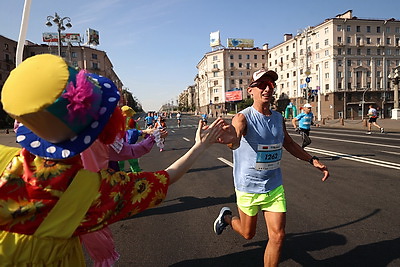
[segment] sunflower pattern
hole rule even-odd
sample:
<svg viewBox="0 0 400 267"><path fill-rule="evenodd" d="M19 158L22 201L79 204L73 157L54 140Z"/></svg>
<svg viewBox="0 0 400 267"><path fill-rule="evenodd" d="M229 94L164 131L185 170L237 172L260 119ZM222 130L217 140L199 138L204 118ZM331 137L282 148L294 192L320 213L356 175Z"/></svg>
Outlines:
<svg viewBox="0 0 400 267"><path fill-rule="evenodd" d="M15 156L0 177L0 230L23 234L32 235L67 188L79 170L83 168L80 158L76 157L61 161L52 161L37 157L31 154L25 149L21 149L19 155ZM158 205L166 198L169 182L168 173L164 171L131 173L118 172L111 169L107 169L99 171L100 187L98 193L91 206L75 232L75 236L98 230L112 223L131 216Z"/></svg>

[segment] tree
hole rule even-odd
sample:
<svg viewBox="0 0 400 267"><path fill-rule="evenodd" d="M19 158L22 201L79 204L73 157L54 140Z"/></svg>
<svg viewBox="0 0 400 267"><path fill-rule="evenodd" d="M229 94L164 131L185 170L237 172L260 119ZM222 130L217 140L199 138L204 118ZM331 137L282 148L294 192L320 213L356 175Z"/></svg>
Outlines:
<svg viewBox="0 0 400 267"><path fill-rule="evenodd" d="M141 105L138 99L132 95L128 88L123 88L121 94L121 98L122 104L130 107L137 112L143 112L142 106Z"/></svg>

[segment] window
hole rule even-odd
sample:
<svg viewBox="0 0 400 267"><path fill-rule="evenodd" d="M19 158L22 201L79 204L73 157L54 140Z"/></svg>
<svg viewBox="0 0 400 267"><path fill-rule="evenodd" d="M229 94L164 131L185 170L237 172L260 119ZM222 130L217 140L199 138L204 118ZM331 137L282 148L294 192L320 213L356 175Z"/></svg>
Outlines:
<svg viewBox="0 0 400 267"><path fill-rule="evenodd" d="M352 53L352 49L351 48L347 48L347 55L351 55Z"/></svg>
<svg viewBox="0 0 400 267"><path fill-rule="evenodd" d="M338 62L337 60L338 66L342 66L343 65L342 60L338 60Z"/></svg>
<svg viewBox="0 0 400 267"><path fill-rule="evenodd" d="M242 68L243 66L243 64L241 63L239 63L239 68Z"/></svg>
<svg viewBox="0 0 400 267"><path fill-rule="evenodd" d="M377 61L376 59L376 64L377 66L381 66L382 64L381 65L381 61L379 58Z"/></svg>
<svg viewBox="0 0 400 267"><path fill-rule="evenodd" d="M377 38L377 44L381 44L381 38Z"/></svg>
<svg viewBox="0 0 400 267"><path fill-rule="evenodd" d="M240 53L238 56L238 59L242 59L242 55Z"/></svg>
<svg viewBox="0 0 400 267"><path fill-rule="evenodd" d="M370 33L371 31L371 26L367 26L366 29L367 33Z"/></svg>
<svg viewBox="0 0 400 267"><path fill-rule="evenodd" d="M376 31L378 33L382 32L381 31L381 27L379 26L377 26Z"/></svg>
<svg viewBox="0 0 400 267"><path fill-rule="evenodd" d="M391 38L387 38L386 40L386 44L390 45L391 43Z"/></svg>
<svg viewBox="0 0 400 267"><path fill-rule="evenodd" d="M214 102L217 103L219 102L219 97L214 97Z"/></svg>
<svg viewBox="0 0 400 267"><path fill-rule="evenodd" d="M338 43L342 43L342 37L337 37L337 41Z"/></svg>
<svg viewBox="0 0 400 267"><path fill-rule="evenodd" d="M234 59L234 55L231 54L230 57L230 59Z"/></svg>
<svg viewBox="0 0 400 267"><path fill-rule="evenodd" d="M383 77L381 75L381 71L377 71L376 74L377 77Z"/></svg>
<svg viewBox="0 0 400 267"><path fill-rule="evenodd" d="M243 84L243 79L239 79L239 84Z"/></svg>
<svg viewBox="0 0 400 267"><path fill-rule="evenodd" d="M218 69L218 64L213 64L213 68L216 69Z"/></svg>
<svg viewBox="0 0 400 267"><path fill-rule="evenodd" d="M369 58L367 61L367 66L371 66L371 60Z"/></svg>
<svg viewBox="0 0 400 267"><path fill-rule="evenodd" d="M349 25L348 24L346 29L348 33L349 32L351 31L351 26Z"/></svg>
<svg viewBox="0 0 400 267"><path fill-rule="evenodd" d="M351 60L347 60L347 66L351 66L352 62Z"/></svg>
<svg viewBox="0 0 400 267"><path fill-rule="evenodd" d="M231 83L231 84L235 84L235 82L232 78Z"/></svg>
<svg viewBox="0 0 400 267"><path fill-rule="evenodd" d="M367 75L366 73L367 77L371 77L371 71L367 71Z"/></svg>
<svg viewBox="0 0 400 267"><path fill-rule="evenodd" d="M377 55L381 55L381 49L377 49Z"/></svg>
<svg viewBox="0 0 400 267"><path fill-rule="evenodd" d="M351 42L351 37L349 35L347 38L347 43L350 44Z"/></svg>
<svg viewBox="0 0 400 267"><path fill-rule="evenodd" d="M213 91L214 94L218 93L218 89L216 88L214 88ZM214 85L218 85L218 81L214 81Z"/></svg>
<svg viewBox="0 0 400 267"><path fill-rule="evenodd" d="M392 55L392 52L391 51L393 50L389 49L386 49L386 55Z"/></svg>
<svg viewBox="0 0 400 267"><path fill-rule="evenodd" d="M338 71L337 74L337 78L342 78L342 72Z"/></svg>
<svg viewBox="0 0 400 267"><path fill-rule="evenodd" d="M347 89L351 89L351 82L349 82L348 85Z"/></svg>
<svg viewBox="0 0 400 267"><path fill-rule="evenodd" d="M231 71L230 74L232 76L234 76L234 71Z"/></svg>
<svg viewBox="0 0 400 267"><path fill-rule="evenodd" d="M218 77L218 72L213 72L213 77Z"/></svg>
<svg viewBox="0 0 400 267"><path fill-rule="evenodd" d="M251 64L250 63L246 63L246 69L250 69L251 68Z"/></svg>
<svg viewBox="0 0 400 267"><path fill-rule="evenodd" d="M254 59L256 60L257 59L257 55L254 55ZM263 54L263 56L264 56L264 55Z"/></svg>
<svg viewBox="0 0 400 267"><path fill-rule="evenodd" d="M367 37L366 39L366 43L369 44L371 44L371 38Z"/></svg>
<svg viewBox="0 0 400 267"><path fill-rule="evenodd" d="M356 26L356 32L360 32L361 31L361 27L360 26Z"/></svg>
<svg viewBox="0 0 400 267"><path fill-rule="evenodd" d="M324 42L326 46L329 45L329 39L325 39L325 42Z"/></svg>
<svg viewBox="0 0 400 267"><path fill-rule="evenodd" d="M71 57L73 58L77 58L77 53L75 52L71 52Z"/></svg>
<svg viewBox="0 0 400 267"><path fill-rule="evenodd" d="M316 59L319 59L320 58L319 53L316 53L315 56Z"/></svg>
<svg viewBox="0 0 400 267"><path fill-rule="evenodd" d="M387 26L385 29L386 33L390 33L390 27Z"/></svg>
<svg viewBox="0 0 400 267"><path fill-rule="evenodd" d="M99 70L99 64L94 62L92 62L92 68L95 70Z"/></svg>
<svg viewBox="0 0 400 267"><path fill-rule="evenodd" d="M319 43L316 43L315 48L318 49L319 49Z"/></svg>
<svg viewBox="0 0 400 267"><path fill-rule="evenodd" d="M265 55L262 55L262 59L264 60L265 59ZM253 56L256 57L253 59L257 59L257 55Z"/></svg>
<svg viewBox="0 0 400 267"><path fill-rule="evenodd" d="M325 73L325 79L329 79L329 73Z"/></svg>
<svg viewBox="0 0 400 267"><path fill-rule="evenodd" d="M400 27L396 27L395 29L395 33L400 33Z"/></svg>
<svg viewBox="0 0 400 267"><path fill-rule="evenodd" d="M257 68L258 68L258 63L254 63L254 67Z"/></svg>
<svg viewBox="0 0 400 267"><path fill-rule="evenodd" d="M362 61L358 59L357 62L357 66L361 66L362 65Z"/></svg>
<svg viewBox="0 0 400 267"><path fill-rule="evenodd" d="M362 38L358 37L356 39L356 45L360 45L361 43L361 39Z"/></svg>
<svg viewBox="0 0 400 267"><path fill-rule="evenodd" d="M342 89L342 83L338 83L338 89Z"/></svg>
<svg viewBox="0 0 400 267"><path fill-rule="evenodd" d="M218 56L216 55L213 56L213 61L214 61L218 60Z"/></svg>
<svg viewBox="0 0 400 267"><path fill-rule="evenodd" d="M337 25L337 31L341 31L342 29L342 25Z"/></svg>
<svg viewBox="0 0 400 267"><path fill-rule="evenodd" d="M368 48L366 53L367 55L371 55L371 49Z"/></svg>
<svg viewBox="0 0 400 267"><path fill-rule="evenodd" d="M233 68L234 67L234 63L230 63L230 67Z"/></svg>
<svg viewBox="0 0 400 267"><path fill-rule="evenodd" d="M7 50L9 49L9 46L6 42L4 45L4 49Z"/></svg>
<svg viewBox="0 0 400 267"><path fill-rule="evenodd" d="M338 48L338 49L337 52L338 50L338 55L342 55L342 48Z"/></svg>
<svg viewBox="0 0 400 267"><path fill-rule="evenodd" d="M98 58L97 54L92 54L92 59L98 59Z"/></svg>
<svg viewBox="0 0 400 267"><path fill-rule="evenodd" d="M361 49L357 49L357 55L361 55Z"/></svg>
<svg viewBox="0 0 400 267"><path fill-rule="evenodd" d="M287 73L287 78L289 78L289 73Z"/></svg>
<svg viewBox="0 0 400 267"><path fill-rule="evenodd" d="M325 50L325 56L329 56L329 50Z"/></svg>
<svg viewBox="0 0 400 267"><path fill-rule="evenodd" d="M328 68L329 66L329 62L324 62L324 68Z"/></svg>

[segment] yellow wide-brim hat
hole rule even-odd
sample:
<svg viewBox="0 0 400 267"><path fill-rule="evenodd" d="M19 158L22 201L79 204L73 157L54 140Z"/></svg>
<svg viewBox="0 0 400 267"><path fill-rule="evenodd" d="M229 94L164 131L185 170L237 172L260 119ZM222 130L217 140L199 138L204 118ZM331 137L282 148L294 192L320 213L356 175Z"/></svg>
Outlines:
<svg viewBox="0 0 400 267"><path fill-rule="evenodd" d="M21 124L17 131L17 142L33 154L46 158L57 159L64 159L77 155L87 148L97 139L116 107L120 97L118 90L111 80L95 74L88 73L83 70L79 71L71 67L60 57L48 53L31 57L27 59L11 72L3 87L1 98L4 110Z"/></svg>

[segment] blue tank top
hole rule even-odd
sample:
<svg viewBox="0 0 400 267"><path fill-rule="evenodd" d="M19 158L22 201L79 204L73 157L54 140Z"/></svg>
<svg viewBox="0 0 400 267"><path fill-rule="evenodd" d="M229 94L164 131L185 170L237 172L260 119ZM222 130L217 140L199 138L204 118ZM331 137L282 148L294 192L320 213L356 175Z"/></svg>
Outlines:
<svg viewBox="0 0 400 267"><path fill-rule="evenodd" d="M281 114L275 111L270 111L273 113L269 116L266 116L252 107L249 107L240 112L245 116L247 123L247 128L246 135L241 138L240 147L233 151L234 165L233 175L235 188L240 191L248 193L266 193L282 185L282 176L280 166L280 162L282 154L282 146L284 138L283 127L283 118Z"/></svg>
<svg viewBox="0 0 400 267"><path fill-rule="evenodd" d="M306 130L310 130L311 123L313 119L314 116L312 112L311 112L307 114L305 113L300 113L300 114L296 116L296 118L299 122L299 128L306 129Z"/></svg>

